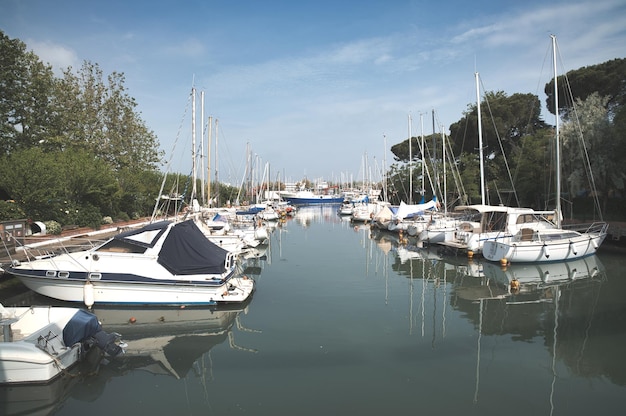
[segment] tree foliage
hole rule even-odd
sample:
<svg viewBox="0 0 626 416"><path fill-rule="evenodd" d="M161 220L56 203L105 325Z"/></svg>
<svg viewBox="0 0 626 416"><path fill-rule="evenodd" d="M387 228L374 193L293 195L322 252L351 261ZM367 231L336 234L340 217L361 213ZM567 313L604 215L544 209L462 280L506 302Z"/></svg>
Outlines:
<svg viewBox="0 0 626 416"><path fill-rule="evenodd" d="M595 93L601 97L608 97L605 104L609 114L613 114L626 104L626 58L612 60L599 64L583 67L579 69L570 71L563 75L558 76L559 93L559 112L564 118L569 118L569 113L572 108L572 97L584 101L591 95ZM546 95L546 105L550 112L554 115L554 78L545 85L544 91Z"/></svg>
<svg viewBox="0 0 626 416"><path fill-rule="evenodd" d="M29 218L52 220L65 224L89 225L98 224L103 215L110 215L118 188L117 182L112 172L104 162L94 159L92 155L83 150L68 152L61 151L47 152L39 147L34 147L11 153L0 166L0 174L3 186Z"/></svg>
<svg viewBox="0 0 626 416"><path fill-rule="evenodd" d="M57 93L53 103L59 114L57 129L57 136L65 138L60 142L55 143L63 148L79 147L84 148L105 161L115 170L130 169L137 171L155 169L159 160L158 143L154 134L145 125L136 112L137 103L127 92L124 83L125 79L123 74L115 72L109 75L105 84L102 71L97 64L86 62L75 75L71 68L65 69L63 78L56 81Z"/></svg>
<svg viewBox="0 0 626 416"><path fill-rule="evenodd" d="M539 98L532 94L523 94L517 93L509 96L503 92L485 92L481 107L481 116L483 151L485 155L494 154L511 154L520 144L520 140L524 135L533 134L538 130L545 128L545 124L541 117L541 110ZM453 141L453 149L456 155L463 152L478 153L478 113L476 105L472 104L468 108L461 119L450 126L450 135Z"/></svg>
<svg viewBox="0 0 626 416"><path fill-rule="evenodd" d="M0 194L13 200L29 218L45 220L56 220L62 224L97 225L104 215L115 217L150 214L158 187L148 189L148 184L154 185L160 182L145 179L161 175L155 170L161 156L156 135L148 129L137 110L137 102L128 94L123 73L114 72L106 78L98 65L86 61L76 73L71 67L64 70L62 77L56 79L50 66L44 65L34 53L27 51L24 43L16 39L10 39L0 30Z"/></svg>
<svg viewBox="0 0 626 416"><path fill-rule="evenodd" d="M43 64L34 53L27 51L24 43L16 39L10 39L0 30L0 155L6 155L13 151L34 146L49 134L48 129L54 117L52 109L49 104L53 91L54 79L51 67Z"/></svg>
<svg viewBox="0 0 626 416"><path fill-rule="evenodd" d="M569 193L574 196L586 195L595 189L604 200L611 194L615 194L624 188L624 180L626 176L626 170L621 160L615 156L624 150L625 140L623 130L619 131L612 126L608 108L609 97L602 97L597 93L589 94L586 99L576 98L576 112L572 114L571 119L565 122L561 130L563 153L563 158L567 175L565 182L569 189ZM587 167L593 172L593 177L588 173ZM590 177L594 180L592 184Z"/></svg>

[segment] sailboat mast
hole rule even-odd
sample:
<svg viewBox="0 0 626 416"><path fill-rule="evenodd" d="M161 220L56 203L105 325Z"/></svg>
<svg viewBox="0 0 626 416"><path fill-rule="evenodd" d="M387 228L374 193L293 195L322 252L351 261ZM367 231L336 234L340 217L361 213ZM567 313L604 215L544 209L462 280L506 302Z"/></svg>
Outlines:
<svg viewBox="0 0 626 416"><path fill-rule="evenodd" d="M481 198L481 202L484 206L485 202L485 181L484 168L483 145L481 115L480 95L479 80L479 73L475 72L476 85L477 107L478 128L479 150L480 172Z"/></svg>
<svg viewBox="0 0 626 416"><path fill-rule="evenodd" d="M425 164L426 159L424 153L425 149L424 148L424 130L423 113L420 113L420 146L421 168L421 174L422 178L421 185L421 203L424 203L425 195Z"/></svg>
<svg viewBox="0 0 626 416"><path fill-rule="evenodd" d="M383 141L384 145L383 152L384 157L383 158L383 176L384 174L383 181L383 200L384 202L388 202L388 174L386 166L387 162L387 145L386 136L387 135L383 134Z"/></svg>
<svg viewBox="0 0 626 416"><path fill-rule="evenodd" d="M196 197L197 188L196 190L196 126L196 91L194 86L192 89L192 133L191 131L192 137L192 193L190 202L191 204Z"/></svg>
<svg viewBox="0 0 626 416"><path fill-rule="evenodd" d="M556 41L556 35L551 35L552 42L553 58L554 80L555 129L555 151L556 173L556 224L559 229L561 226L561 203L560 199L561 193L560 164L560 148L559 125L559 109L558 98L557 75Z"/></svg>
<svg viewBox="0 0 626 416"><path fill-rule="evenodd" d="M413 176L412 149L411 126L411 117L409 113L408 118L408 127L409 149L409 183L410 181L409 188L409 205L413 205Z"/></svg>
<svg viewBox="0 0 626 416"><path fill-rule="evenodd" d="M216 206L219 207L220 205L219 191L220 189L218 171L218 124L219 120L217 119L216 118L215 125L215 132L216 130L215 139L215 171L216 193Z"/></svg>
<svg viewBox="0 0 626 416"><path fill-rule="evenodd" d="M212 128L212 116L209 116L208 120L207 151L207 205L210 206L211 204L211 148L212 136L211 138Z"/></svg>
<svg viewBox="0 0 626 416"><path fill-rule="evenodd" d="M447 214L447 188L446 165L446 138L443 125L441 125L442 139L442 157L443 179L443 201L442 201L444 208L444 214Z"/></svg>
<svg viewBox="0 0 626 416"><path fill-rule="evenodd" d="M204 160L204 142L205 138L204 119L204 91L201 91L201 133L200 160L201 182L202 186L201 187L201 201L206 201L205 194L205 189L204 184L205 179Z"/></svg>

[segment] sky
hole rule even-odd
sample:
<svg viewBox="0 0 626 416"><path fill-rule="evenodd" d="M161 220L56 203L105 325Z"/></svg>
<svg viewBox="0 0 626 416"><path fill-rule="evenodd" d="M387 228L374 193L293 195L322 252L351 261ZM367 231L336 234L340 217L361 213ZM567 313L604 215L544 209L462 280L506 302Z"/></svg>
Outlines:
<svg viewBox="0 0 626 416"><path fill-rule="evenodd" d="M242 181L247 166L253 166L258 175L294 182L302 179L336 181L374 179L394 162L390 147L412 136L448 130L476 100L475 72L480 74L480 90L535 94L545 104L544 84L551 79L550 35L556 35L559 53L559 73L626 56L626 3L622 0L566 0L517 2L497 0L458 1L386 0L333 1L213 0L130 0L0 0L0 28L8 37L20 39L59 75L64 68L80 68L85 61L98 64L106 76L113 72L124 73L126 87L147 127L155 133L166 158L161 170L189 174L192 166L191 91L196 90L196 140L199 147L210 116L213 121L210 170L213 178L235 185ZM200 93L204 96L203 115Z"/></svg>

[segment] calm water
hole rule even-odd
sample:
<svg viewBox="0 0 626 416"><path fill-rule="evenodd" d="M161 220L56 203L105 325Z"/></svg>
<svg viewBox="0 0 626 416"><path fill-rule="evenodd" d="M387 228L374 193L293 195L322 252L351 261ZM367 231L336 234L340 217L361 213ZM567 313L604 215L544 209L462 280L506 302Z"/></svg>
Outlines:
<svg viewBox="0 0 626 416"><path fill-rule="evenodd" d="M508 294L506 276L498 267L485 266L462 257L446 257L410 246L399 246L393 235L372 235L366 226L355 227L335 215L336 207L308 207L272 233L272 240L264 260L251 260L246 272L257 279L257 290L248 306L232 310L95 310L107 329L117 329L129 343L127 355L99 365L88 375L60 381L37 391L9 391L5 411L39 407L39 414L75 415L147 414L206 415L327 415L452 414L475 415L557 415L622 414L626 403L626 281L623 256L604 253L575 265L538 270L529 267L512 270L522 278L534 277L535 290L523 285L518 294ZM4 302L46 303L46 299L29 294L0 295ZM569 280L555 284L564 268ZM126 323L131 316L138 321L133 325Z"/></svg>

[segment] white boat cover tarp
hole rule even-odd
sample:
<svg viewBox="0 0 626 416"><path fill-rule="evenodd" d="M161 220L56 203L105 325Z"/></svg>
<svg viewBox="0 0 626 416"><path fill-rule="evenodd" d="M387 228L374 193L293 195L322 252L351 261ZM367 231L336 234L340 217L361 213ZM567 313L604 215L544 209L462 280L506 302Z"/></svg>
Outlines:
<svg viewBox="0 0 626 416"><path fill-rule="evenodd" d="M402 220L413 215L423 214L425 210L433 209L437 207L437 199L433 199L428 202L423 204L419 204L409 205L403 202L402 201L395 215L395 219Z"/></svg>

